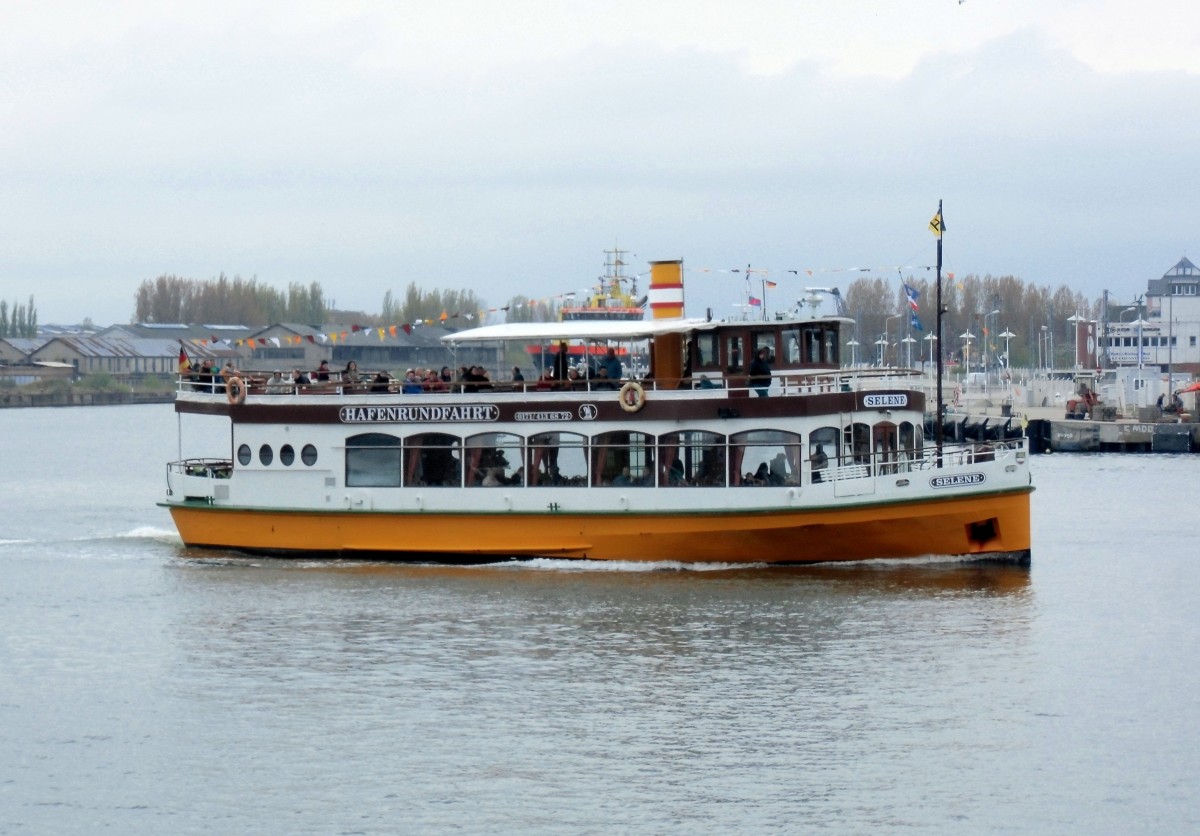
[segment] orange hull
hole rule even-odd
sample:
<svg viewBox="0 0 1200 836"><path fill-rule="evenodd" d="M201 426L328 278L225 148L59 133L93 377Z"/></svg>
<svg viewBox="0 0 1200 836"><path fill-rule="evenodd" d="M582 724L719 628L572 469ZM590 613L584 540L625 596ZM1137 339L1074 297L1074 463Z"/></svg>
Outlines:
<svg viewBox="0 0 1200 836"><path fill-rule="evenodd" d="M186 545L272 553L349 554L395 559L503 558L545 556L610 560L797 563L947 555L995 556L1026 562L1030 555L1029 488L1007 493L841 508L698 514L669 513L541 514L457 514L288 511L228 508L199 503L167 506Z"/></svg>

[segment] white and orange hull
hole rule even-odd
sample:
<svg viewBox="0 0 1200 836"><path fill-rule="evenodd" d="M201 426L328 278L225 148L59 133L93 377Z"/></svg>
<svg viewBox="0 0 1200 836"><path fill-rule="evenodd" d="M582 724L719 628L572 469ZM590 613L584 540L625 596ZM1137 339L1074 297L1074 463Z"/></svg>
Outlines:
<svg viewBox="0 0 1200 836"><path fill-rule="evenodd" d="M545 556L608 560L715 562L804 563L939 555L993 557L1027 562L1030 552L1029 487L1009 492L841 507L709 513L420 513L328 511L317 512L221 507L204 503L170 504L170 510L185 545L292 555L356 555L386 559L497 559Z"/></svg>

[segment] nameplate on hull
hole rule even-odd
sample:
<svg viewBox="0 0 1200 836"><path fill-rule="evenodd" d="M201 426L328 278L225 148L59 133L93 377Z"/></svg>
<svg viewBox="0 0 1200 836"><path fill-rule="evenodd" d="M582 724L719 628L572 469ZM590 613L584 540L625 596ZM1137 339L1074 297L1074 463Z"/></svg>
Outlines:
<svg viewBox="0 0 1200 836"><path fill-rule="evenodd" d="M490 404L465 404L459 405L401 406L344 406L339 411L339 418L344 423L390 423L493 422L499 419L500 411L497 406Z"/></svg>
<svg viewBox="0 0 1200 836"><path fill-rule="evenodd" d="M907 394L875 394L873 395L865 395L863 399L864 406L867 408L902 408L908 406L908 398Z"/></svg>
<svg viewBox="0 0 1200 836"><path fill-rule="evenodd" d="M929 481L931 487L936 488L949 488L981 484L985 482L986 478L985 474L976 472L977 473L970 473L940 476L932 477Z"/></svg>

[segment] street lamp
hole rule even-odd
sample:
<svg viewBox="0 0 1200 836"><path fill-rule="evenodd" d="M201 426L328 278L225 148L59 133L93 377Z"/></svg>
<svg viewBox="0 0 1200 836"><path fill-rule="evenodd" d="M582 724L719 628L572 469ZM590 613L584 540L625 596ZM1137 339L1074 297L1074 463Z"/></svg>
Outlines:
<svg viewBox="0 0 1200 836"><path fill-rule="evenodd" d="M998 309L990 312L984 315L983 322L984 340L982 350L982 354L984 370L984 389L987 390L988 382L990 375L990 368L988 362L988 344L991 336L991 332L988 327L988 318L1000 314Z"/></svg>
<svg viewBox="0 0 1200 836"><path fill-rule="evenodd" d="M1079 341L1078 326L1080 322L1088 321L1084 318L1077 313L1067 318L1066 321L1072 323L1075 329L1074 339L1075 349L1075 355L1074 366L1077 371L1080 367L1079 352Z"/></svg>
<svg viewBox="0 0 1200 836"><path fill-rule="evenodd" d="M934 345L938 338L936 334L931 332L924 337L925 341L929 342L929 352L931 372L931 378L934 373L935 368Z"/></svg>
<svg viewBox="0 0 1200 836"><path fill-rule="evenodd" d="M903 315L899 314L890 316L885 319L885 328L883 338L886 344L888 339L889 323L894 319L900 319Z"/></svg>
<svg viewBox="0 0 1200 836"><path fill-rule="evenodd" d="M970 371L969 362L969 350L970 342L975 336L969 330L960 335L960 337L964 342L964 348L963 353L964 361L965 375L969 375Z"/></svg>
<svg viewBox="0 0 1200 836"><path fill-rule="evenodd" d="M1017 336L1007 328L1004 332L998 335L999 336L1005 339L1005 364L1007 368L1011 369L1010 339Z"/></svg>
<svg viewBox="0 0 1200 836"><path fill-rule="evenodd" d="M847 347L850 347L852 351L852 359L851 366L854 367L857 365L857 356L856 354L857 348L860 344L856 339L852 339L846 342Z"/></svg>
<svg viewBox="0 0 1200 836"><path fill-rule="evenodd" d="M906 358L907 356L906 364L908 368L912 368L912 344L918 342L911 335L907 335L900 341L906 345Z"/></svg>
<svg viewBox="0 0 1200 836"><path fill-rule="evenodd" d="M879 359L878 364L881 368L884 364L886 347L888 344L886 334L874 342L879 348Z"/></svg>

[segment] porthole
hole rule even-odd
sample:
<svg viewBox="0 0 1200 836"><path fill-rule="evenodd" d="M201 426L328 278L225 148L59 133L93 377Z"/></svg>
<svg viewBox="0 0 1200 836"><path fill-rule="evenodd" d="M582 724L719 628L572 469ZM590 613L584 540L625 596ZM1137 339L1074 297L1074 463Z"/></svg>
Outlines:
<svg viewBox="0 0 1200 836"><path fill-rule="evenodd" d="M250 464L252 457L252 452L250 448L246 443L239 446L237 455L239 463L244 466L246 466Z"/></svg>
<svg viewBox="0 0 1200 836"><path fill-rule="evenodd" d="M311 466L315 464L317 460L317 451L314 445L310 444L306 444L302 449L301 454L301 461L307 466Z"/></svg>
<svg viewBox="0 0 1200 836"><path fill-rule="evenodd" d="M279 456L281 464L285 466L290 466L294 463L295 455L293 447L286 443L280 450Z"/></svg>
<svg viewBox="0 0 1200 836"><path fill-rule="evenodd" d="M273 459L273 455L272 448L268 445L263 444L260 448L259 453L259 461L263 466L267 466L271 464Z"/></svg>

